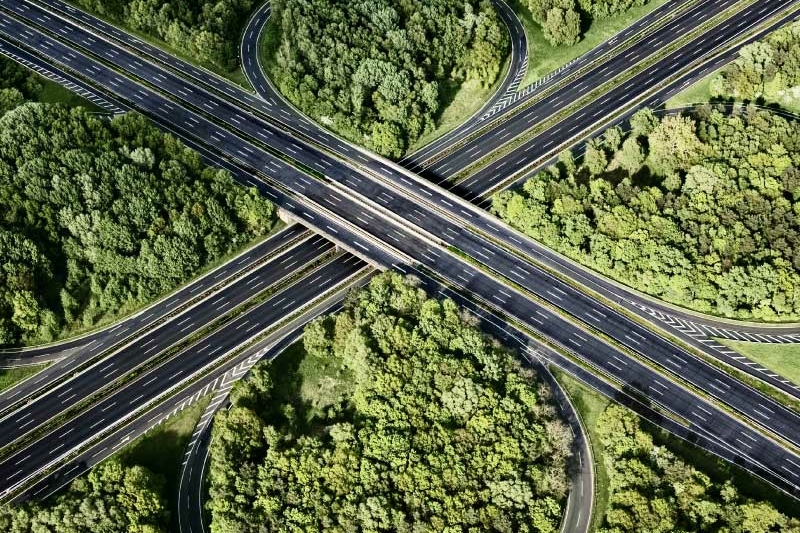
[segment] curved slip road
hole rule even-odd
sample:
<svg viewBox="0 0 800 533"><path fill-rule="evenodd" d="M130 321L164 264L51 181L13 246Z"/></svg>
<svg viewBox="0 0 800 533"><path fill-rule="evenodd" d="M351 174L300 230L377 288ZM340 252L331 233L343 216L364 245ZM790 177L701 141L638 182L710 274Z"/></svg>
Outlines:
<svg viewBox="0 0 800 533"><path fill-rule="evenodd" d="M206 139L218 136L216 147L238 161L247 161L250 169L278 168L281 187L289 187L298 195L278 197L278 190L264 186L265 194L274 194L285 208L299 216L317 220L313 225L323 231L350 232L345 241L351 249L380 262L393 261L391 249L416 257L421 264L455 285L465 285L500 312L506 308L518 320L548 335L583 359L592 359L623 381L636 380L628 370L612 362L609 351L629 360L630 354L612 349L586 330L591 319L586 317L579 328L554 314L546 314L547 326L536 311L546 312L552 306L568 309L574 318L599 306L558 281L473 231L472 226L503 241L524 237L485 219L485 215L419 180L410 188L412 176L401 172L380 159L369 160L365 153L352 147L333 147L354 152L353 158L378 174L370 175L349 165L344 170L337 162L283 137L267 124L231 109L230 102L217 99L162 70L151 73L153 65L126 64L133 70L146 70L160 89L173 95L168 99L131 81L127 74L109 73L102 64L56 41L36 37L36 29L27 28L34 37L15 33L46 56L59 56L64 63L91 61L82 71L107 90L142 101L135 106L163 124L164 112L168 113L169 125L189 138L201 139L203 143L214 144ZM657 352L683 353L648 331L639 333L641 327L612 312L608 320L598 326L633 352L668 371L670 366ZM770 430L789 438L796 434L781 427L784 423L794 424L792 416L781 411L764 423L752 409L761 399L755 391L734 382L716 397ZM312 187L307 178L265 153L261 147L231 134L231 130L255 135L270 133L274 139L271 145L301 158L308 169L320 163L331 182L319 182ZM523 291L516 290L460 260L443 245L425 242L421 234L408 231L410 226L425 228L429 235L444 235L466 253L503 275L506 279L519 278ZM708 368L688 354L685 360L679 355L672 362L684 371L675 373L711 392L715 379L731 379L724 374L709 381ZM209 122L207 117L185 109L189 101L214 108L214 121L232 122L223 128ZM112 56L115 64L130 62L122 51L106 49L106 42L88 40L95 52ZM773 463L770 468L778 475L782 475L780 451L775 456L765 451L775 444L767 442L756 453ZM399 224L386 212L407 214L416 220ZM632 330L647 338L646 345L656 347L651 352L642 349ZM335 182L350 194L340 196L327 190ZM312 206L326 205L339 219L335 220ZM545 307L533 301L526 290L549 302ZM373 199L367 212L363 211L363 198ZM376 248L374 242L389 243L394 239L398 243ZM661 402L675 403L674 408L682 407L665 395ZM14 21L6 19L2 21L4 29ZM363 241L365 235L373 236L377 241ZM647 383L636 382L651 394ZM532 243L520 240L521 249ZM301 206L294 205L297 197L302 199ZM415 209L412 200L425 210ZM434 202L442 205L432 211ZM462 283L459 276L466 276L467 281ZM718 424L709 428L713 434ZM430 196L426 201L421 193ZM731 421L734 427L740 422Z"/></svg>

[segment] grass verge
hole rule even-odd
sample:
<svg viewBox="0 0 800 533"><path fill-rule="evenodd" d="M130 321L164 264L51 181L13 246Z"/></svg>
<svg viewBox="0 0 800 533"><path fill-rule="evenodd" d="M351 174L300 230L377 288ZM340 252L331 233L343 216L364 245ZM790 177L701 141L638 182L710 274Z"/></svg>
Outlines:
<svg viewBox="0 0 800 533"><path fill-rule="evenodd" d="M252 94L253 90L240 66L232 71L228 71L211 64L207 64L199 61L192 56L186 53L181 49L174 47L162 40L141 31L137 30L122 22L115 20L111 20L91 10L89 10L72 0L65 0L70 4L77 8L90 13L94 16L111 24L140 39L152 45L157 47L170 54L196 66L206 69L228 80L246 90ZM241 41L241 35L237 35L237 43ZM241 28L242 33L245 28Z"/></svg>
<svg viewBox="0 0 800 533"><path fill-rule="evenodd" d="M42 88L37 97L37 101L41 103L56 104L62 104L71 107L83 107L92 112L106 112L104 110L90 101L69 90L57 83L40 76Z"/></svg>
<svg viewBox="0 0 800 533"><path fill-rule="evenodd" d="M665 107L669 109L688 106L692 104L709 102L712 98L710 90L710 85L713 78L719 73L721 69L719 69L692 84L685 89L674 95L665 102Z"/></svg>
<svg viewBox="0 0 800 533"><path fill-rule="evenodd" d="M800 344L777 344L757 343L719 339L714 339L718 342L725 345L747 357L753 361L789 380L796 384L800 383Z"/></svg>
<svg viewBox="0 0 800 533"><path fill-rule="evenodd" d="M606 19L594 20L584 34L580 42L572 46L551 46L545 38L541 28L532 18L524 0L510 0L509 4L518 16L525 28L528 44L529 64L527 73L520 87L524 87L592 49L605 41L667 2L669 0L652 0L643 6L635 7L615 17Z"/></svg>
<svg viewBox="0 0 800 533"><path fill-rule="evenodd" d="M594 504L591 523L589 531L596 531L602 523L607 507L610 492L609 475L604 462L603 447L597 432L598 420L606 408L611 402L608 398L590 389L574 378L556 368L550 367L551 371L567 394L578 412L586 431L593 455L595 468Z"/></svg>
<svg viewBox="0 0 800 533"><path fill-rule="evenodd" d="M163 475L166 481L165 489L168 506L170 510L170 531L178 531L177 516L177 495L183 457L190 438L199 420L210 401L211 394L202 398L196 403L188 407L165 423L149 431L122 449L119 456L123 463L130 466L135 465L143 466L158 474Z"/></svg>
<svg viewBox="0 0 800 533"><path fill-rule="evenodd" d="M492 86L485 86L477 80L471 80L463 83L445 82L441 84L443 92L443 110L438 120L436 129L431 132L424 134L412 145L407 150L405 154L409 154L424 147L462 124L479 110L495 92L505 78L505 74L509 66L509 57L507 57L501 69L498 78Z"/></svg>
<svg viewBox="0 0 800 533"><path fill-rule="evenodd" d="M50 363L42 364L11 368L0 368L0 391L5 390L24 380L46 368Z"/></svg>

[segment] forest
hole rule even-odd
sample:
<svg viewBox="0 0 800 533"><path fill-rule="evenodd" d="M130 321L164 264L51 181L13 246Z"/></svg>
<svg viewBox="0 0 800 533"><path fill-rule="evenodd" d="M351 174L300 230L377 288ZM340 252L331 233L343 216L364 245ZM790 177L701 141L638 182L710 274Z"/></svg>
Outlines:
<svg viewBox="0 0 800 533"><path fill-rule="evenodd" d="M430 299L412 280L391 272L374 277L368 286L348 296L341 311L313 322L305 328L299 369L277 368L289 354L256 366L247 380L236 384L231 394L232 407L216 415L210 452L208 508L214 533L383 531L387 532L458 531L525 533L557 531L568 488L566 466L572 439L568 427L559 419L548 389L533 373L476 328L473 320L451 301Z"/></svg>
<svg viewBox="0 0 800 533"><path fill-rule="evenodd" d="M397 158L425 132L432 131L442 110L443 82L478 80L488 87L496 81L509 47L507 33L490 0L363 0L354 2L346 0L274 0L269 32L277 37L275 46L270 48L267 64L271 78L283 95L304 112L338 133L383 155Z"/></svg>
<svg viewBox="0 0 800 533"><path fill-rule="evenodd" d="M561 155L559 163L529 179L522 188L497 194L492 209L507 222L548 246L600 272L648 294L702 312L742 319L773 320L798 320L800 312L800 124L750 106L731 110L704 104L688 115L667 115L660 119L647 109L632 117L628 133L616 126L589 142L579 162L568 152Z"/></svg>
<svg viewBox="0 0 800 533"><path fill-rule="evenodd" d="M117 460L110 460L93 467L87 475L76 479L67 490L46 503L31 502L16 506L0 506L0 531L10 533L166 533L168 513L163 495L164 489L164 478L140 466L127 466Z"/></svg>
<svg viewBox="0 0 800 533"><path fill-rule="evenodd" d="M4 61L0 66L8 75L0 91L17 105L0 118L0 271L0 346L45 342L143 305L180 284L208 264L268 233L275 223L274 206L255 191L237 186L227 172L205 166L198 155L173 137L159 132L144 118L133 113L110 120L78 107L23 102L27 95L36 95L36 80L19 67Z"/></svg>
<svg viewBox="0 0 800 533"><path fill-rule="evenodd" d="M593 20L613 17L633 7L645 5L649 0L528 0L527 5L535 22L541 26L545 38L554 46L562 45L567 46L575 44L580 41L582 34Z"/></svg>
<svg viewBox="0 0 800 533"><path fill-rule="evenodd" d="M770 34L761 40L742 47L737 58L720 71L711 81L710 88L712 96L747 101L765 100L766 102L783 104L796 110L800 107L800 22L794 22Z"/></svg>
<svg viewBox="0 0 800 533"><path fill-rule="evenodd" d="M770 502L753 500L744 496L731 480L714 480L705 472L690 464L666 447L655 443L652 435L635 414L616 404L610 404L596 422L602 444L604 465L609 474L609 500L603 523L597 533L666 533L683 532L706 533L800 533L800 520L781 514Z"/></svg>
<svg viewBox="0 0 800 533"><path fill-rule="evenodd" d="M239 51L240 35L255 4L254 0L173 0L166 2L159 0L71 0L76 4L111 21L124 24L131 28L162 40L177 50L187 54L199 61L227 72L233 71L239 65Z"/></svg>

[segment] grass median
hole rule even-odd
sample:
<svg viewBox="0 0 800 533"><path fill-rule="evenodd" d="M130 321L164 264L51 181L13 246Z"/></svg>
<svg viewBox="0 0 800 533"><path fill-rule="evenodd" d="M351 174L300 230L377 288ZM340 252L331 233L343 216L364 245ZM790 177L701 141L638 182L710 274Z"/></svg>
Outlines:
<svg viewBox="0 0 800 533"><path fill-rule="evenodd" d="M783 344L757 343L719 339L715 339L719 342L742 354L763 367L768 369L791 381L796 384L800 384L800 344Z"/></svg>

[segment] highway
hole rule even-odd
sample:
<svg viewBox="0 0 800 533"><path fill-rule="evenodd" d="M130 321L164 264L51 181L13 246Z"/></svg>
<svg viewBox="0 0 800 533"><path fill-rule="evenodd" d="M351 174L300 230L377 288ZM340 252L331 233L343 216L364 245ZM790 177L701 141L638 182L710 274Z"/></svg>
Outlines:
<svg viewBox="0 0 800 533"><path fill-rule="evenodd" d="M88 335L58 343L30 348L5 350L0 357L0 366L11 367L48 362L52 364L31 379L0 392L0 414L11 405L45 389L60 379L103 354L131 340L144 331L169 320L180 311L184 311L202 296L218 289L282 249L300 240L311 238L311 232L295 223L253 247L245 250L229 261L183 286L129 317Z"/></svg>
<svg viewBox="0 0 800 533"><path fill-rule="evenodd" d="M151 330L107 354L91 361L77 372L57 375L54 383L47 394L27 402L17 402L15 396L2 403L2 416L0 420L0 449L35 431L42 425L77 405L83 400L101 392L122 377L137 373L160 357L167 348L178 345L185 339L202 333L218 320L264 291L275 287L288 276L293 276L298 265L310 265L334 250L332 244L317 235L304 241L257 267L253 271L165 323ZM223 346L209 347L209 355L216 353ZM43 372L41 379L48 375Z"/></svg>
<svg viewBox="0 0 800 533"><path fill-rule="evenodd" d="M674 332L687 342L741 371L751 374L783 391L796 396L800 389L786 379L771 372L707 338L697 339L698 334L692 325L686 325L686 315L673 308L669 312L673 316L678 314L678 320L668 319L667 324L680 328ZM596 275L585 276L586 269L574 265L552 252L546 251L550 256L550 268L556 267L570 273L574 279L579 280L610 298L623 296L622 302L628 310L636 313L645 318L652 316L662 316L661 306L628 289ZM725 337L744 340L760 341L764 339L775 339L776 327L747 327L742 334L729 330L720 330L720 321L703 319L712 333L722 331ZM109 36L124 35L112 27L85 15L80 15L84 22ZM799 329L795 326L780 329L778 342L794 341L789 335L796 333ZM153 58L169 56L151 47L145 47ZM256 14L253 24L262 25L265 19ZM621 38L633 33L634 27L622 31ZM618 46L620 41L614 37L603 46L608 46L615 41ZM257 34L251 27L249 35L251 39ZM242 46L243 55L247 55L247 47ZM635 26L644 26L645 21L639 21ZM586 56L597 56L594 50ZM662 7L654 12L659 13Z"/></svg>
<svg viewBox="0 0 800 533"><path fill-rule="evenodd" d="M170 117L170 127L225 152L231 158L245 162L250 169L277 168L280 173L274 180L297 195L291 199L279 197L279 203L298 216L314 220L325 215L322 231L349 231L347 238L342 238L352 250L385 265L396 257L413 257L452 284L463 286L476 294L500 313L505 308L515 319L544 334L558 345L597 365L624 382L635 382L651 396L660 391L653 371L644 382L631 374L632 367L622 367L613 357L632 361L632 353L690 382L776 434L790 437L800 434L796 431L797 417L763 396L693 357L640 326L536 268L518 256L486 239L485 235L499 236L505 241L519 239L522 252L534 243L497 223L478 210L377 158L370 161L360 149L343 147L365 164L356 167L326 156L314 148L297 144L279 131L253 117L237 113L230 102L202 93L166 71L146 73L159 88L172 94L172 103L157 93L107 70L104 65L27 28L23 29L12 19L2 21L8 35L19 35L45 55L60 59L62 64L81 63L79 68L107 90L139 100L136 106L157 120L167 112ZM270 130L270 147L301 157L306 168L325 167L325 179L318 178L311 188L312 173L299 173L265 152L260 146L227 132L252 132L253 139ZM148 64L136 65L136 59L128 59L124 50L105 50L107 42L89 38L97 55L111 56L116 64L124 65L129 60L139 72L155 68ZM503 283L459 257L460 253L448 248L456 241L459 249L506 279ZM780 451L775 455L764 454L774 472L785 477L781 468L789 464ZM182 106L214 107L214 124ZM622 351L600 340L592 330L594 325L626 347ZM558 306L583 323L575 324L550 311ZM365 165L384 169L382 174L364 172ZM395 213L408 213L409 221L398 221ZM775 413L771 417L759 408L759 402ZM673 404L675 393L658 400ZM291 203L301 198L308 211ZM593 308L608 316L607 320L591 313ZM701 414L696 423L701 426L709 425ZM509 286L509 279L514 279L519 288ZM226 123L225 129L214 125L218 122ZM765 449L778 445L767 442ZM334 213L337 223L327 214Z"/></svg>
<svg viewBox="0 0 800 533"><path fill-rule="evenodd" d="M699 60L711 58L714 52L747 30L765 15L786 7L786 2L757 2L753 7L745 8L733 18L736 24L726 24L713 30L713 38L701 35L654 64L640 70L627 80L596 96L586 105L538 133L534 138L475 171L457 185L459 195L475 200L483 200L491 193L510 184L510 179L547 155L558 153L560 147L569 146L585 135L587 129L596 128L599 123L661 86L664 82ZM665 44L676 41L701 22L729 7L735 0L717 0L713 2L701 2L667 23L627 52L596 63L576 81L515 113L503 115L501 124L496 124L483 135L478 135L450 150L447 155L425 169L433 179L445 180L471 166L476 161L496 153L521 135L542 124L595 89L627 72L653 54L662 52Z"/></svg>
<svg viewBox="0 0 800 533"><path fill-rule="evenodd" d="M792 396L800 397L800 387L707 337L706 333L719 337L756 342L797 342L800 337L800 325L794 324L783 325L733 324L708 316L701 316L661 303L601 276L585 274L588 269L573 264L552 251L549 255L551 269L555 267L592 287L607 297L625 299L620 303L629 311L646 319L655 318L669 327L686 342L740 371L751 375ZM605 58L606 77L616 74L623 62L606 61L615 53L618 60L629 44L626 40L640 38L659 27L662 18L675 21L665 23L664 30L669 33L677 27L682 32L700 24L709 14L718 12L730 3L702 3L693 9L688 9L693 2L677 1L665 4L581 57L533 91L522 91L512 105L520 106L543 90L563 81L567 75ZM240 53L244 72L251 84L262 98L276 105L283 100L261 67L257 44L270 15L268 2L255 12L244 31ZM473 117L447 135L430 144L416 154L407 157L400 163L412 170L423 167L425 158L434 158L447 150L451 143L483 125ZM512 63L521 66L527 61L527 55L522 56L519 50L525 50L524 29L520 32L517 24L506 22L512 36ZM484 107L496 106L500 91ZM284 101L285 107L300 116L300 112ZM497 5L499 10L508 9L507 4ZM442 164L446 164L452 159L445 155ZM598 68L586 74L591 77ZM494 128L486 134L497 134ZM504 20L514 16L506 13ZM587 82L572 84L580 87ZM505 92L514 88L513 83Z"/></svg>
<svg viewBox="0 0 800 533"><path fill-rule="evenodd" d="M280 106L299 118L304 118L303 114L284 99L271 82L264 70L258 53L260 38L271 15L270 2L266 2L254 12L244 30L240 51L242 70L256 93L265 101L276 107ZM472 117L477 118L484 114L500 101L515 93L526 73L528 58L527 40L524 28L515 13L504 0L492 0L496 10L507 29L511 46L509 65L503 78L495 92ZM447 143L449 139L455 139L464 134L469 126L469 121L438 139L435 143ZM112 31L108 25L96 19L84 19L94 30L106 33ZM56 2L47 2L50 7L57 9Z"/></svg>
<svg viewBox="0 0 800 533"><path fill-rule="evenodd" d="M72 455L69 460L58 466L44 479L34 484L14 500L19 501L33 497L44 499L96 464L112 455L122 447L208 394L221 390L229 390L233 383L275 346L282 345L283 339L317 316L328 312L338 305L346 291L362 282L356 281L354 285L346 277L353 279L356 272L365 272L365 265L343 255L327 265L312 276L307 276L299 282L307 283L320 274L333 275L336 269L342 270L328 283L320 284L318 293L310 296L314 303L261 340L245 348L238 354L215 369L201 376L174 395L151 408L139 411L137 406L133 406L126 412L124 408L120 409L119 416L128 421L101 438L95 440L81 452ZM214 333L219 338L235 336L235 322ZM265 328L271 326L269 316L257 317ZM302 300L283 314L297 312L303 304ZM250 337L260 334L261 330L254 330ZM239 335L242 339L248 336Z"/></svg>
<svg viewBox="0 0 800 533"><path fill-rule="evenodd" d="M328 290L334 289L365 267L364 263L353 257L340 255L308 273L301 279L269 296L266 300L236 317L220 328L199 338L173 356L153 367L134 375L132 380L119 386L68 421L0 459L0 494L4 494L52 465L61 463L76 448L94 439L147 406L151 402L217 364L230 352L314 301ZM33 404L26 411L29 419L48 419L57 415L61 408L57 402L64 399L51 394ZM3 443L13 439L15 423L17 430L23 423L4 420L0 424L9 425L12 429L3 431ZM93 392L92 385L103 380L101 367L91 376L89 394ZM129 362L123 357L115 357L115 367L124 367ZM292 275L292 270L279 272L281 276ZM129 439L117 441L116 449ZM220 305L211 301L212 310ZM70 387L76 391L77 382Z"/></svg>

